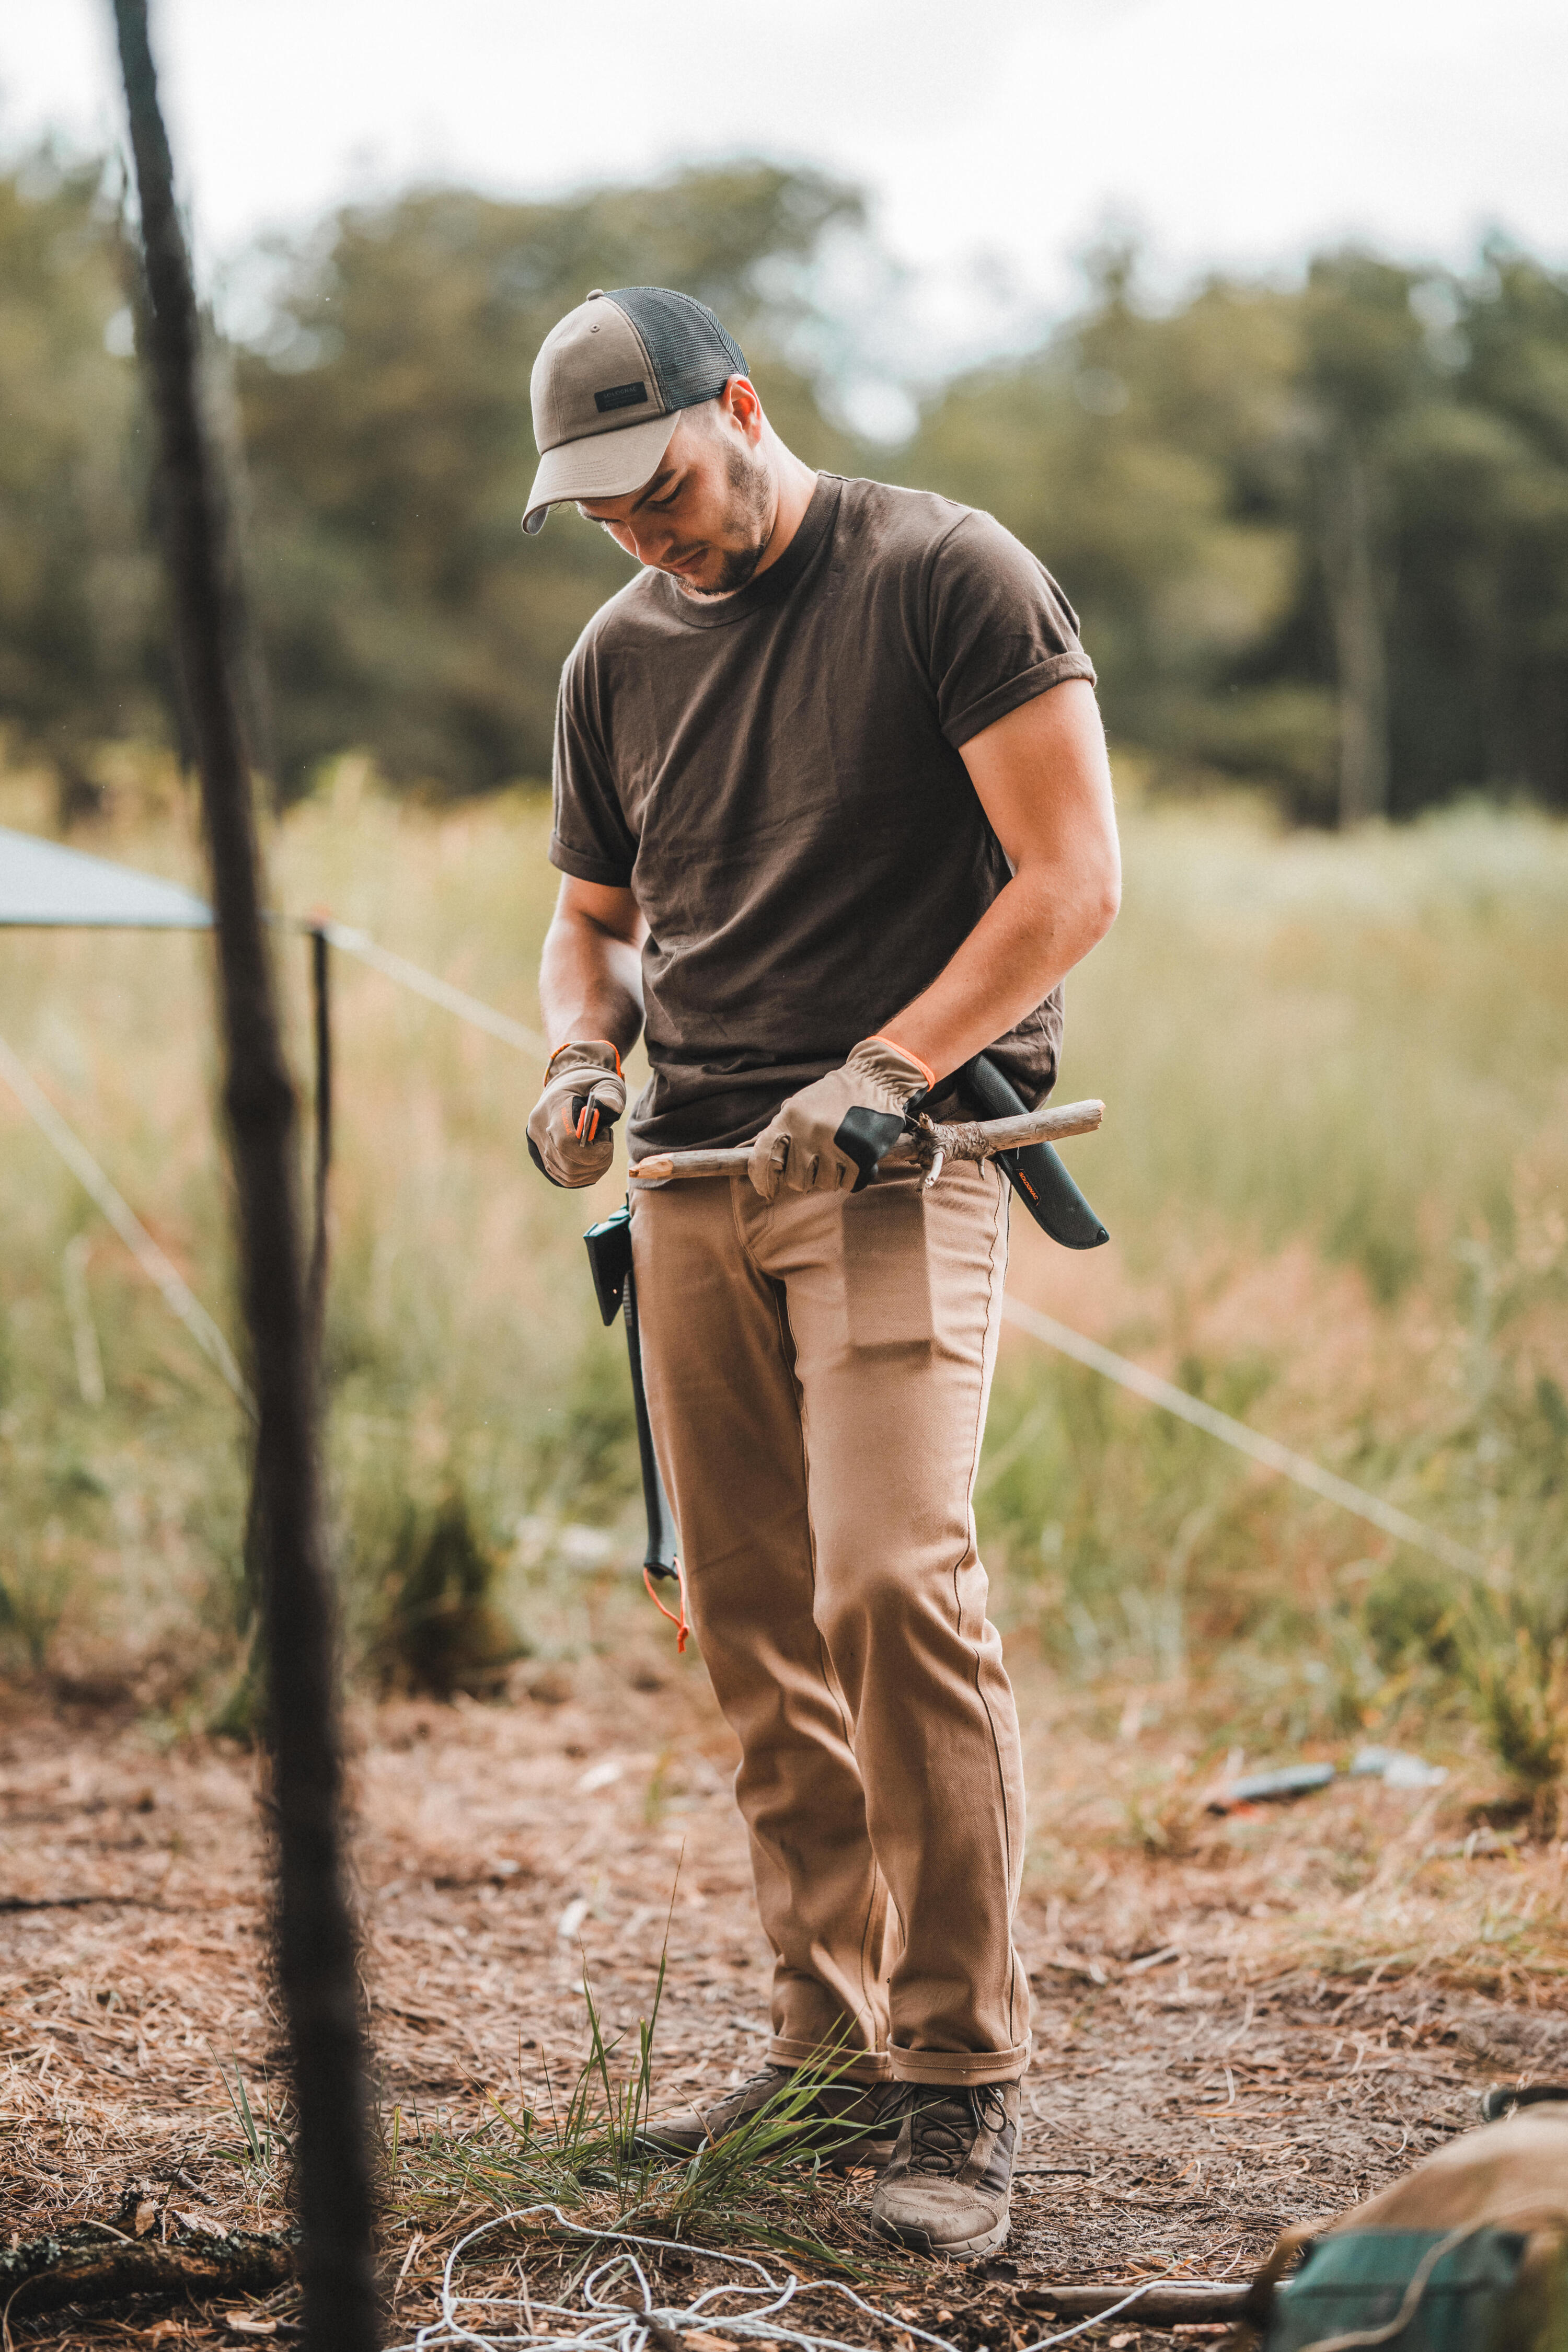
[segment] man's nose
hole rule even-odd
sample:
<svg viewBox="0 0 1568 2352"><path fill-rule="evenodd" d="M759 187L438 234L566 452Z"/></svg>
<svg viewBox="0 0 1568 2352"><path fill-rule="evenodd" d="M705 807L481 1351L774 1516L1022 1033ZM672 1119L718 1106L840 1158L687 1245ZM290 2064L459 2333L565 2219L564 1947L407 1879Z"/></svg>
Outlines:
<svg viewBox="0 0 1568 2352"><path fill-rule="evenodd" d="M651 522L646 522L639 525L627 524L626 530L632 543L631 551L639 562L647 565L657 565L673 542L670 532Z"/></svg>

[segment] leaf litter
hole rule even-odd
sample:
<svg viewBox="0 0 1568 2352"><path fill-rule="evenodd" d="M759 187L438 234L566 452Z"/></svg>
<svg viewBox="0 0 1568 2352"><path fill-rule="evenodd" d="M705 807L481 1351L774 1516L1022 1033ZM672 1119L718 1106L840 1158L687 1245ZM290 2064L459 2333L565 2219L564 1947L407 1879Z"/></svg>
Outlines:
<svg viewBox="0 0 1568 2352"><path fill-rule="evenodd" d="M1037 2004L1011 2238L1001 2258L973 2268L926 2263L877 2245L865 2227L870 2173L840 2179L788 2162L788 2136L701 2181L616 2166L617 2102L713 2095L763 2063L768 1958L752 1914L744 1841L728 1790L733 1746L698 1674L620 1654L560 1664L537 1702L521 1669L505 1706L398 1701L353 1712L352 1774L384 2188L390 2342L445 2342L442 2293L488 2298L487 2337L567 2331L630 2352L744 2335L1016 2352L1047 2338L1050 2284L1244 2278L1285 2224L1343 2210L1475 2120L1478 2089L1568 2068L1559 1845L1477 1839L1467 1776L1415 1794L1344 1777L1301 1812L1208 1825L1198 1811L1163 1853L1129 1834L1126 1808L1148 1763L1095 1732L1093 1713L1020 1665L1040 1827L1019 1932ZM7 1892L40 1906L0 1917L0 2207L13 2244L89 2219L152 2232L274 2230L286 2223L290 2155L279 2021L267 1967L257 1760L231 1741L155 1738L135 1720L54 1714L15 1699L0 1723L0 1802ZM16 2318L16 2345L286 2340L297 2306L290 2287L245 2305ZM1130 2347L1190 2341L1138 2323L1135 2306L1113 2324ZM714 2294L752 2260L757 2294ZM628 2230L649 2247L583 2237Z"/></svg>

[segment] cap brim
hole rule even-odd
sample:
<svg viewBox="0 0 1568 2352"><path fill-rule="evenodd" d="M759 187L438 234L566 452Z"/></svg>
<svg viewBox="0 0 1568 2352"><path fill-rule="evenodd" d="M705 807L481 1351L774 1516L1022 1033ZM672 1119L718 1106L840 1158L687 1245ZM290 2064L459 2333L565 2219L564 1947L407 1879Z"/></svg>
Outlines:
<svg viewBox="0 0 1568 2352"><path fill-rule="evenodd" d="M521 528L531 535L540 530L552 503L618 498L638 489L651 478L668 447L680 417L678 411L611 432L589 436L559 446L542 456L531 492Z"/></svg>

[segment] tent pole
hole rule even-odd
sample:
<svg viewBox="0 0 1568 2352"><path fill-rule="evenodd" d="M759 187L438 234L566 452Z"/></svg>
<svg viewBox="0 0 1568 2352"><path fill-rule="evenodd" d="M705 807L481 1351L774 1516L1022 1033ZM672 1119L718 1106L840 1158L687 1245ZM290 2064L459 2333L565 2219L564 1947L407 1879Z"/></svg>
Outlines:
<svg viewBox="0 0 1568 2352"><path fill-rule="evenodd" d="M258 1410L252 1511L259 1549L271 1790L276 1822L274 1927L279 1979L292 2058L306 2352L374 2352L383 2340L374 2272L374 2224L356 1931L342 1866L342 1748L336 1710L336 1629L325 1542L318 1439L317 1378L299 1197L296 1097L285 1056L266 927L250 772L233 666L239 623L218 469L201 396L201 330L148 34L147 0L113 0L137 179L147 300L142 349L157 428L164 494L163 542L197 762L216 924L226 1108L237 1198L241 1292L251 1345Z"/></svg>
<svg viewBox="0 0 1568 2352"><path fill-rule="evenodd" d="M309 1284L313 1336L319 1357L324 1321L328 1255L328 1198L333 1144L332 1061L330 941L325 926L315 922L310 926L311 987L314 1044L314 1102L313 1227Z"/></svg>

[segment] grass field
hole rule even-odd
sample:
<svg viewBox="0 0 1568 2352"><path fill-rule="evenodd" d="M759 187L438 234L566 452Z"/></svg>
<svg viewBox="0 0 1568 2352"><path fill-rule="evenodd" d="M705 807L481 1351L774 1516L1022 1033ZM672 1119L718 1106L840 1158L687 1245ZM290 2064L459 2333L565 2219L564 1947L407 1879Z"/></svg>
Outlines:
<svg viewBox="0 0 1568 2352"><path fill-rule="evenodd" d="M1015 1334L1004 1353L979 1502L999 1611L1020 1654L1142 1720L1177 1725L1191 1760L1363 1735L1459 1742L1487 1732L1524 1790L1550 1789L1560 1770L1568 1244L1568 831L1527 814L1467 808L1396 835L1283 836L1244 798L1200 807L1145 804L1127 787L1125 912L1071 986L1063 1094L1106 1097L1103 1134L1068 1149L1115 1239L1079 1259L1016 1227L1014 1289L1484 1552L1493 1583L1466 1594L1447 1574ZM339 1134L328 1358L334 1522L356 1664L384 1679L485 1676L517 1636L548 1663L615 1640L636 1530L635 1473L621 1345L594 1317L578 1234L619 1192L567 1197L540 1183L521 1149L537 1073L528 1060L342 957L336 959ZM244 1710L243 1460L231 1398L16 1105L0 1097L5 1264L0 1351L6 1500L0 1634L12 1673L132 1696L175 1732ZM230 1323L226 1197L215 1133L208 943L184 936L0 935L0 1027L220 1318ZM270 840L276 902L293 914L321 908L526 1022L551 891L544 799L529 793L435 814L381 795L362 762L347 759ZM199 882L186 805L155 763L130 760L112 815L77 845ZM41 786L18 773L0 784L0 821L43 824ZM306 1070L303 948L280 949L301 1072ZM102 1360L103 1401L83 1395L83 1348ZM420 1631L438 1620L450 1636L439 1660Z"/></svg>
<svg viewBox="0 0 1568 2352"><path fill-rule="evenodd" d="M1032 1829L1018 1937L1037 2002L1013 2265L1021 2279L1245 2276L1283 2223L1338 2211L1468 2122L1486 2080L1560 2075L1568 2042L1561 1786L1568 1696L1564 1473L1568 1437L1568 827L1482 809L1352 841L1279 834L1258 806L1146 804L1126 781L1126 911L1071 988L1063 1096L1103 1095L1105 1129L1068 1149L1114 1241L1077 1257L1016 1223L1010 1292L1209 1399L1475 1549L1485 1572L1461 1579L1010 1329L999 1372L977 1507L1025 1729ZM448 2249L565 2161L538 2120L585 2056L584 1970L628 2062L668 1958L654 2064L661 2099L717 2088L755 2063L765 1969L728 1780L735 1753L694 1655L679 1660L631 1573L642 1543L623 1348L594 1314L579 1234L620 1196L551 1191L522 1152L533 1063L341 955L336 969L338 1140L327 1358L331 1517L347 1620L354 1849L386 2204L382 2254L399 2325L429 2316ZM265 1858L243 1550L244 1435L233 1398L17 1105L0 1094L0 2201L24 2232L203 2207L236 2226L286 2218L288 2110L266 1970ZM209 943L187 937L0 933L0 1030L228 1328L228 1208L214 1122ZM352 760L268 841L279 908L331 913L525 1023L552 889L539 795L435 812L391 801ZM848 2200L756 2179L700 2220L710 2235L826 2234L813 2257L969 2352L1039 2331L1008 2284L875 2258ZM1300 1805L1216 1819L1205 1806L1226 1760L1344 1759L1367 1738L1420 1749L1448 1780L1409 1793L1347 1778ZM200 884L184 803L155 763L130 760L110 816L76 845ZM486 2240L470 2283L501 2298L552 2293L582 2260L567 2225ZM221 2298L170 2319L22 2322L17 2343L232 2341ZM297 1066L309 1077L304 948L279 943ZM0 775L0 823L47 829L41 782ZM579 2219L645 2194L576 2158ZM1145 2352L1183 2342L1150 2324L1110 2339ZM890 2339L846 2308L833 2321L854 2342ZM290 2318L287 2286L254 2325Z"/></svg>

